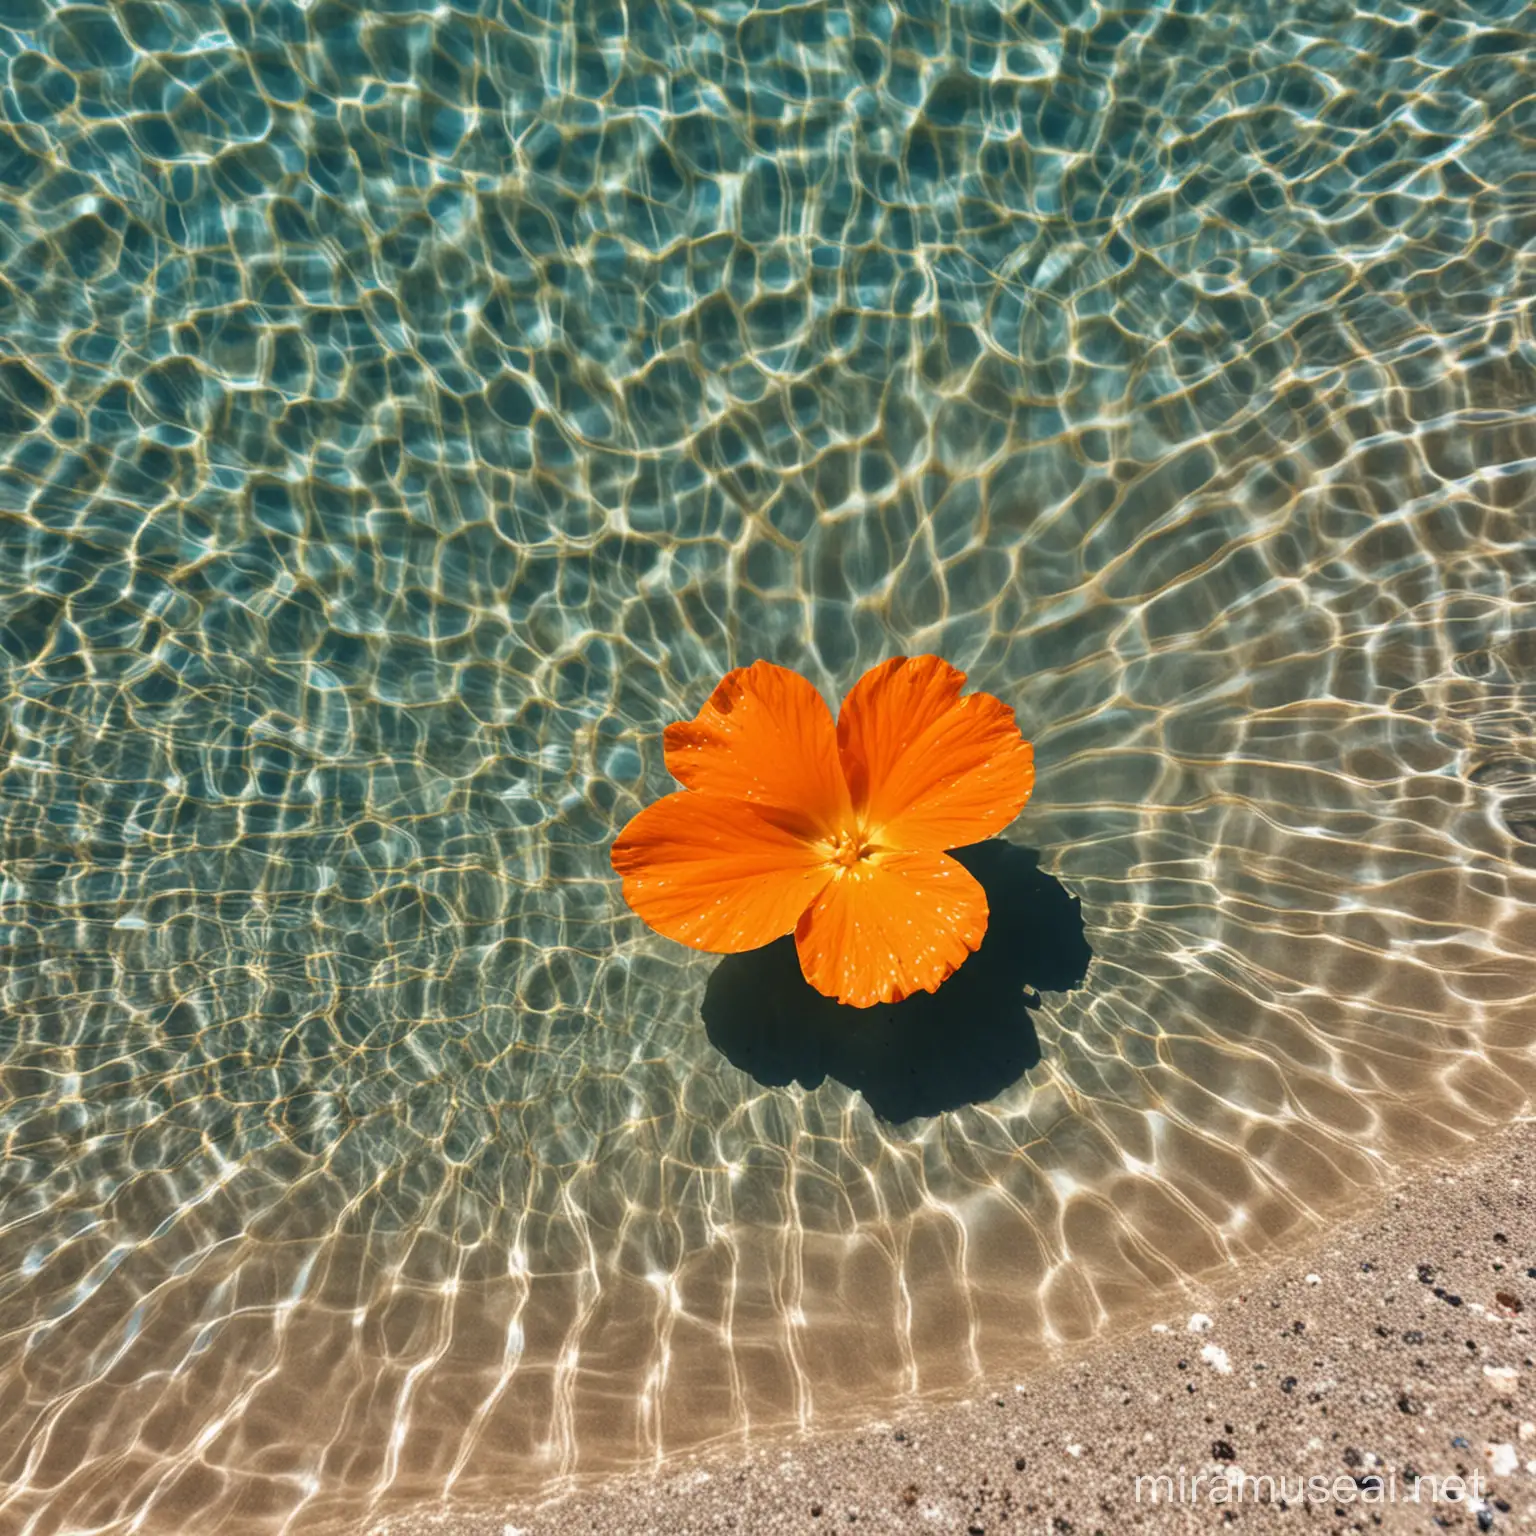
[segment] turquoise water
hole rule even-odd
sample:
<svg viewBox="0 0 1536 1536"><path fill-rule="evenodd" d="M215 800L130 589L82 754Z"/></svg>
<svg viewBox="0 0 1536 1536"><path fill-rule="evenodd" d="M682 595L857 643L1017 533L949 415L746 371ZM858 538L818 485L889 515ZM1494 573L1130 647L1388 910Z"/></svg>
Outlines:
<svg viewBox="0 0 1536 1536"><path fill-rule="evenodd" d="M1452 1151L1530 1102L1536 981L1536 576L1529 517L1536 480L1536 24L1516 3L1151 5L514 3L436 8L11 1L0 18L0 1234L0 1525L29 1532L326 1530L438 1501L531 1496L700 1445L880 1412L905 1393L951 1391L1129 1323L1184 1281L1277 1250L1417 1156ZM877 659L934 650L1015 707L1040 764L1037 795L1011 833L1080 904L1093 961L1080 987L1042 994L1038 1062L984 1101L892 1124L846 1083L759 1083L714 1047L699 1013L716 962L654 937L622 905L606 852L617 827L668 787L659 739L730 667L763 655L804 672L834 701Z"/></svg>

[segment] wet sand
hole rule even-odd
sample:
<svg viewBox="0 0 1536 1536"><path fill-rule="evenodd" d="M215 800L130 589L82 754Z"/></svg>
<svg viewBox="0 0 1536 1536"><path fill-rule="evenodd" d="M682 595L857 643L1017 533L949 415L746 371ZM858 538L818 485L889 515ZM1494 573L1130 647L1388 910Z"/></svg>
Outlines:
<svg viewBox="0 0 1536 1536"><path fill-rule="evenodd" d="M920 1404L859 1430L715 1451L672 1464L664 1473L589 1484L543 1505L397 1519L368 1528L376 1536L638 1536L642 1533L993 1532L1112 1536L1121 1531L1332 1530L1345 1531L1532 1530L1536 1520L1536 1121L1526 1118L1494 1137L1467 1162L1430 1164L1386 1199L1363 1207L1318 1244L1224 1286L1192 1290L1153 1327L1102 1345L1035 1376L1001 1380L959 1404Z"/></svg>

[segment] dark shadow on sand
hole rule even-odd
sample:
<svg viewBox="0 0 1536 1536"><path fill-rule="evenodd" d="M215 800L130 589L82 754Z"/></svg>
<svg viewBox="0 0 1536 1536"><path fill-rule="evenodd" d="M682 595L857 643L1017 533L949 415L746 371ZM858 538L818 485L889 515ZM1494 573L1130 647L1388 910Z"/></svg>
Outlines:
<svg viewBox="0 0 1536 1536"><path fill-rule="evenodd" d="M996 839L953 853L986 890L991 914L982 946L933 994L919 993L899 1003L859 1010L824 997L803 980L792 936L721 961L707 984L702 1012L709 1040L731 1061L761 1084L780 1087L794 1081L811 1090L828 1076L860 1091L880 1118L896 1123L993 1098L1040 1061L1040 1049L1029 1008L1040 1004L1039 990L1068 990L1082 983L1091 957L1077 899L1038 867L1037 854Z"/></svg>

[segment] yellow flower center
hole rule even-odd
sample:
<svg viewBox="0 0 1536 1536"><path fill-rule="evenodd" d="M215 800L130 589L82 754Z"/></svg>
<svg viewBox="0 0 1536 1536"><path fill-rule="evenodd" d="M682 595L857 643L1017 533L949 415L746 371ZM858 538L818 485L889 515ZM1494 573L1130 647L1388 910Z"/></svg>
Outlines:
<svg viewBox="0 0 1536 1536"><path fill-rule="evenodd" d="M874 846L861 829L845 830L837 833L830 845L830 860L842 870L853 869L857 864L866 859L875 851Z"/></svg>

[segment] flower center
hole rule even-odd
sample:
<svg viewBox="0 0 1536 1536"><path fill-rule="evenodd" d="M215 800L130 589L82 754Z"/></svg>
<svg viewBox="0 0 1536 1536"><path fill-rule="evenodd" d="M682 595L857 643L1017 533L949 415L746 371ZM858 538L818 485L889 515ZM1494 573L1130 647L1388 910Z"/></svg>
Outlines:
<svg viewBox="0 0 1536 1536"><path fill-rule="evenodd" d="M860 830L842 830L832 840L830 856L831 861L842 869L851 869L874 852L874 847Z"/></svg>

